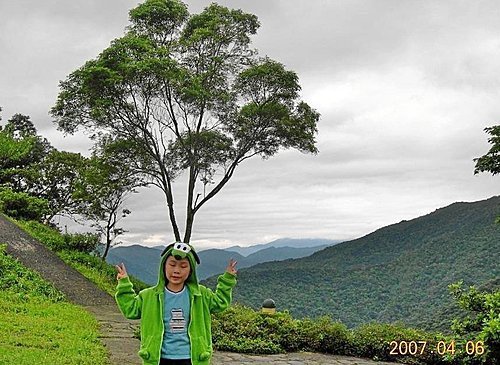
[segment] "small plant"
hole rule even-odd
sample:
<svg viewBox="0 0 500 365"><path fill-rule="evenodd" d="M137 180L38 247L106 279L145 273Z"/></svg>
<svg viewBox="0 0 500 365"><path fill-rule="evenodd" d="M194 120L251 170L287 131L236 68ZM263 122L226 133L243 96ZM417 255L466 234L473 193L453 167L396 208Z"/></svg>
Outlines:
<svg viewBox="0 0 500 365"><path fill-rule="evenodd" d="M42 279L40 275L32 271L28 270L17 261L7 255L5 251L7 245L0 245L0 291L11 294L21 300L26 301L31 298L35 297L54 302L59 302L65 299L64 295L53 286Z"/></svg>

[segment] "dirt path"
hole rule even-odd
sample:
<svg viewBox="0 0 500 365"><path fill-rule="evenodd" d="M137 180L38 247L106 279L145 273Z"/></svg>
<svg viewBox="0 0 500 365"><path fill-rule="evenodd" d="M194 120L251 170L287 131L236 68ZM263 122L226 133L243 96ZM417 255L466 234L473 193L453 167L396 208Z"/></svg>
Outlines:
<svg viewBox="0 0 500 365"><path fill-rule="evenodd" d="M111 364L141 364L137 352L139 348L139 341L133 337L133 331L138 325L138 321L127 321L119 311L113 298L101 290L77 271L64 263L58 256L18 227L7 220L0 213L0 243L7 244L7 253L16 258L25 266L38 272L58 289L65 294L69 301L83 307L94 315L100 324L101 340L108 350ZM343 365L379 365L388 364L395 365L395 363L384 363L349 357L309 353L297 353L263 356L222 352L215 352L212 363L216 365L251 364L256 365L272 363L276 365L318 365L322 364Z"/></svg>

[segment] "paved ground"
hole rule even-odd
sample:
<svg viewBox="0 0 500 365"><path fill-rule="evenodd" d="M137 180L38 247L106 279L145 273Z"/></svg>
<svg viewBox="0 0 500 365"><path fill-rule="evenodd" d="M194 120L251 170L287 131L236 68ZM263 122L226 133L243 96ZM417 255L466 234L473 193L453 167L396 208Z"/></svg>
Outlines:
<svg viewBox="0 0 500 365"><path fill-rule="evenodd" d="M270 363L274 365L395 365L397 363L377 362L369 360L343 356L339 356L313 353L292 353L276 355L249 355L233 353L219 352L215 352L212 363L214 365L244 364L249 365L266 365Z"/></svg>
<svg viewBox="0 0 500 365"><path fill-rule="evenodd" d="M48 281L65 294L70 301L85 308L94 315L100 324L101 334L101 340L109 351L111 364L141 364L137 352L139 348L139 341L133 337L134 328L138 327L138 322L126 320L119 311L113 298L108 294L102 291L78 272L65 264L58 256L0 215L0 243L7 244L7 253L15 257L26 266L38 272ZM246 364L258 365L272 363L276 365L320 365L324 364L339 365L377 365L388 364L395 365L395 363L376 362L369 360L349 357L310 353L295 353L275 355L253 355L222 352L215 352L212 362L213 365Z"/></svg>

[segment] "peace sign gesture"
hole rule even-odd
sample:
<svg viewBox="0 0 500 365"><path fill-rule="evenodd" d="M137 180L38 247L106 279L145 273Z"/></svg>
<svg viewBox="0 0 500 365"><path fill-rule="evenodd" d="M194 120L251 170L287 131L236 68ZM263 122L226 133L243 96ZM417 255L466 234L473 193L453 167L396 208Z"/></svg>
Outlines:
<svg viewBox="0 0 500 365"><path fill-rule="evenodd" d="M237 261L231 258L228 265L226 269L226 272L231 273L229 274L235 275L237 274L237 270L236 267Z"/></svg>
<svg viewBox="0 0 500 365"><path fill-rule="evenodd" d="M115 266L118 272L117 275L117 280L119 280L128 276L125 266L122 262L121 264Z"/></svg>

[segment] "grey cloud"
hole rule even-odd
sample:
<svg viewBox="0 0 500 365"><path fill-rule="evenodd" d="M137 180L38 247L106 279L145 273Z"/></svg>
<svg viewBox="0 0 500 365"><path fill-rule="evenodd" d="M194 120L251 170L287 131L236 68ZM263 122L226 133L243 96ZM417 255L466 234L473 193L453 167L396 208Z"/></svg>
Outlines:
<svg viewBox="0 0 500 365"><path fill-rule="evenodd" d="M499 122L500 7L496 1L403 1L399 0L359 1L224 0L221 4L254 13L260 18L261 26L253 46L298 73L304 99L322 114L318 138L319 153L316 157L288 150L266 161L257 159L246 161L219 195L202 208L196 218L194 239L201 245L249 244L284 236L304 237L353 238L385 225L416 217L458 200L479 200L498 193L498 179L487 175L473 176L473 158L485 153L489 146L482 128ZM82 153L90 146L85 135L62 138L47 114L57 95L59 81L105 48L111 40L122 35L130 10L138 1L0 1L0 66L0 106L4 107L3 122L16 112L30 115L41 133L59 148ZM163 195L158 190L146 189L128 200L132 214L122 221L128 232L123 239L126 243L157 244L172 237ZM175 198L179 224L183 225L185 188L179 180L180 195ZM197 12L212 2L189 0L191 12Z"/></svg>

